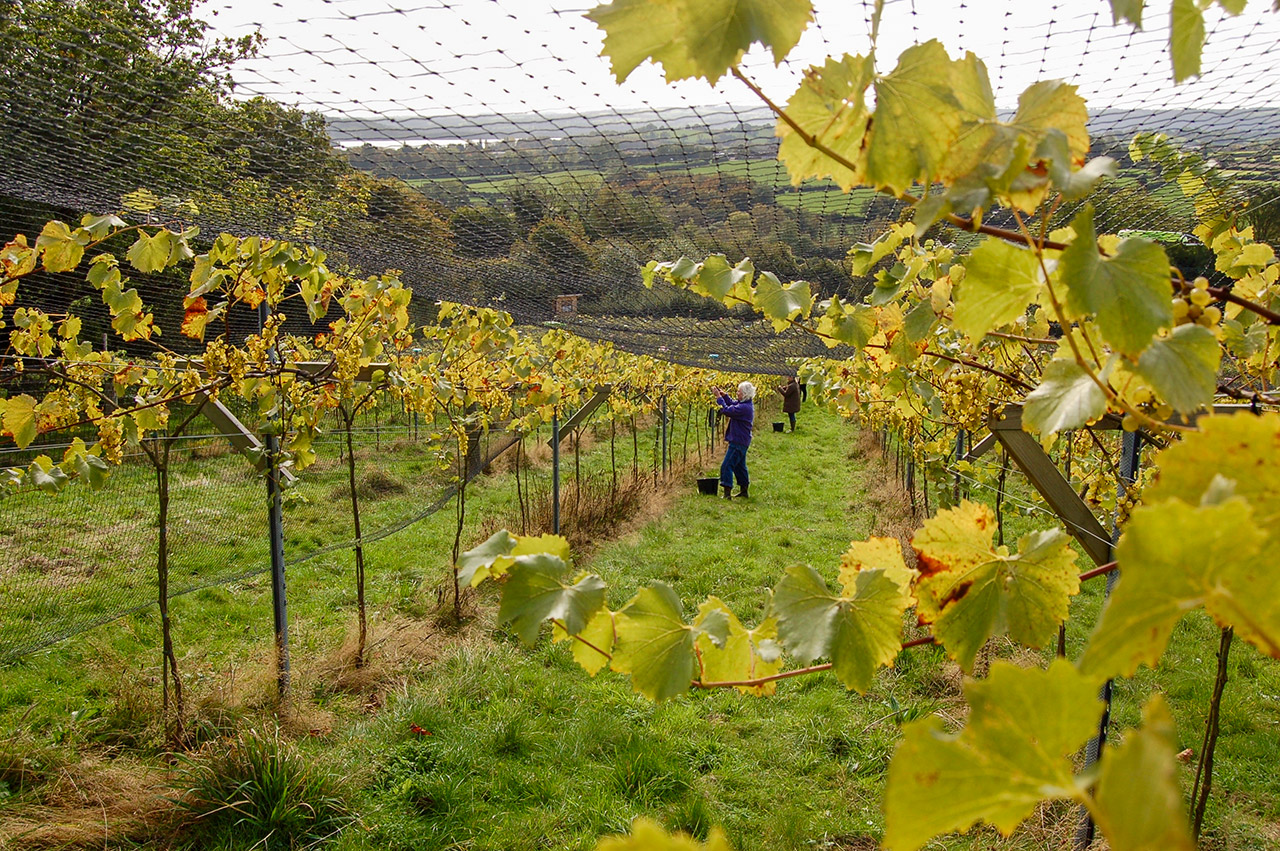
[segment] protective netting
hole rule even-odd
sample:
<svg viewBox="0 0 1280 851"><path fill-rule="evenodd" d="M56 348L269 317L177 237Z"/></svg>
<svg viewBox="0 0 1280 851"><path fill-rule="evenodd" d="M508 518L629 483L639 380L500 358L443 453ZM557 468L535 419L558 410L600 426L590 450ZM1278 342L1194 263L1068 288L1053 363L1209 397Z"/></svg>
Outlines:
<svg viewBox="0 0 1280 851"><path fill-rule="evenodd" d="M47 217L123 209L130 218L197 223L206 234L224 230L307 239L361 272L401 269L424 305L441 298L504 307L525 323L557 319L582 334L687 363L781 372L787 357L820 351L803 335L775 338L767 327L688 294L642 288L639 271L645 261L723 252L789 279L809 279L820 294L862 294L870 281L852 278L842 260L851 243L872 237L902 213L898 203L862 189L846 194L823 180L792 187L777 157L772 116L741 83L727 78L714 88L697 81L666 86L655 67L642 67L624 84L615 83L600 52L601 33L582 16L589 4L544 0L283 0L268 4L216 0L190 11L183 0L9 0L0 9L0 220L5 232L35 232ZM953 55L970 49L987 62L998 105L1011 109L1020 91L1037 79L1061 78L1078 85L1091 107L1094 151L1121 159L1122 176L1095 191L1099 230L1144 229L1184 233L1191 225L1191 203L1149 167L1131 167L1125 146L1136 131L1161 131L1212 157L1262 204L1278 195L1272 152L1280 142L1277 72L1269 59L1280 41L1280 17L1258 2L1237 17L1209 9L1202 75L1178 87L1170 81L1167 10L1148 8L1143 31L1113 24L1108 2L965 3L960 0L903 0L888 3L878 45L883 68L911 43L939 37ZM790 58L776 67L762 50L748 55L744 72L783 103L807 66L829 54L866 51L871 3L817 2L816 20ZM30 282L54 305L73 303L88 291L74 278ZM148 303L177 300L158 283Z"/></svg>
<svg viewBox="0 0 1280 851"><path fill-rule="evenodd" d="M31 491L5 496L0 513L0 665L157 603L158 497L156 468L141 451L125 459L103 491L72 486L55 495ZM216 586L252 585L271 569L266 483L248 461L230 450L225 436L206 433L173 440L169 463L169 597L176 597ZM392 537L399 556L397 571L375 571L374 583L394 583L410 563L423 571L449 564L448 523L423 524L453 502L452 466L427 434L439 424L385 414L360 416L353 431L364 546ZM312 569L350 577L354 543L344 434L335 431L316 441L318 460L305 479L290 490L284 525L285 566L289 574ZM478 438L468 477L474 478L517 439L496 430ZM407 578L415 592L424 576Z"/></svg>

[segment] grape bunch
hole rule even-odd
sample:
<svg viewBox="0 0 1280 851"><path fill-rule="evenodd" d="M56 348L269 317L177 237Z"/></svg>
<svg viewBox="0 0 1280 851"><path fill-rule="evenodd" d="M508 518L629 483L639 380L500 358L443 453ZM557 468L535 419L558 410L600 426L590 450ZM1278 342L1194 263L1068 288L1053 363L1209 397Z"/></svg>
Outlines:
<svg viewBox="0 0 1280 851"><path fill-rule="evenodd" d="M1207 278L1202 276L1194 279L1191 290L1185 298L1179 296L1172 301L1173 315L1177 325L1195 323L1211 330L1216 328L1222 317L1221 309L1211 304L1212 299Z"/></svg>
<svg viewBox="0 0 1280 851"><path fill-rule="evenodd" d="M950 373L944 378L940 393L944 410L950 419L960 427L969 430L975 430L986 421L988 413L986 379L976 371L964 370L957 370Z"/></svg>

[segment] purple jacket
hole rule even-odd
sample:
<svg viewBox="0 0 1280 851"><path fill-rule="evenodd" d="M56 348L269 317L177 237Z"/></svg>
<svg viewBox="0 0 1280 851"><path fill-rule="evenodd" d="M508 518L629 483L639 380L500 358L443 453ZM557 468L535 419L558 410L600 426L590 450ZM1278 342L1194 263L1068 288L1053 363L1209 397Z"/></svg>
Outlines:
<svg viewBox="0 0 1280 851"><path fill-rule="evenodd" d="M752 439L752 428L754 416L754 408L751 400L735 401L726 395L721 395L717 399L721 412L729 418L725 438L728 443L749 447Z"/></svg>

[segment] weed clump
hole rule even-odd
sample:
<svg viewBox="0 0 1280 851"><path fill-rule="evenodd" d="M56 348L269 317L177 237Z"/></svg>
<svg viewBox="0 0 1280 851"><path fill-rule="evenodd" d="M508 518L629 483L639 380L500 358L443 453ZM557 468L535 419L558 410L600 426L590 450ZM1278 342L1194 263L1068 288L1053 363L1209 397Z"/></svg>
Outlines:
<svg viewBox="0 0 1280 851"><path fill-rule="evenodd" d="M338 778L301 753L277 731L265 732L251 731L209 745L191 759L183 773L181 806L192 816L187 826L194 839L213 844L279 849L299 847L333 837L356 818L345 802Z"/></svg>

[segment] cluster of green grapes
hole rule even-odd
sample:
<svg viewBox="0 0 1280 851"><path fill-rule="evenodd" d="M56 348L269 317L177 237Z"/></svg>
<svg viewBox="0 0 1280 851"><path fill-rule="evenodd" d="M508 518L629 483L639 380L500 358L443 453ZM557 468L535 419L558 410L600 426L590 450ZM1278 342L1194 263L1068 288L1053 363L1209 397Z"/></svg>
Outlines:
<svg viewBox="0 0 1280 851"><path fill-rule="evenodd" d="M1113 475L1107 467L1100 467L1088 478L1083 499L1091 506L1114 515L1116 526L1123 526L1128 520L1132 510L1141 504L1141 498L1144 487L1152 480L1156 471L1154 468L1141 471L1135 482L1120 489Z"/></svg>
<svg viewBox="0 0 1280 851"><path fill-rule="evenodd" d="M1221 309L1210 304L1212 299L1207 278L1201 276L1194 279L1189 295L1184 298L1180 296L1173 299L1172 306L1176 325L1195 323L1212 330L1217 327L1222 317Z"/></svg>
<svg viewBox="0 0 1280 851"><path fill-rule="evenodd" d="M975 371L967 370L955 370L948 374L943 380L940 392L944 410L950 419L963 429L974 430L986 422L988 414L988 403L985 377Z"/></svg>

